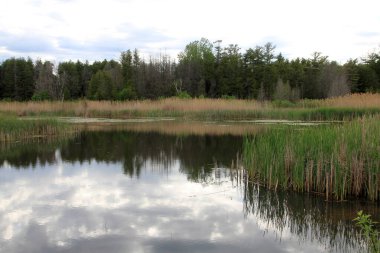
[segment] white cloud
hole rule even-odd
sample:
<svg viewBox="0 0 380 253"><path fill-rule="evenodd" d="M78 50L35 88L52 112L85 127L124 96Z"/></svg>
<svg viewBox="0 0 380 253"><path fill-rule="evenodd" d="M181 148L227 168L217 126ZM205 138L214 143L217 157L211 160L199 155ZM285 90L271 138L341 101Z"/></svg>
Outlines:
<svg viewBox="0 0 380 253"><path fill-rule="evenodd" d="M290 57L308 57L314 51L319 51L333 59L343 61L349 58L361 57L374 48L378 47L380 42L380 16L378 12L380 2L374 0L352 1L329 1L325 0L317 1L287 0L255 1L244 0L226 1L199 0L187 1L165 0L160 1L148 0L141 1L133 0L122 1L118 0L101 1L79 0L15 0L0 2L0 34L7 34L8 39L0 39L0 59L5 56L26 54L34 56L49 57L54 56L58 59L89 59L116 58L121 50L136 47L150 53L166 50L174 56L190 41L204 37L213 41L221 39L224 44L235 43L240 45L243 49L265 43L269 40L278 45L278 50ZM29 39L35 38L54 46L47 52L36 52L30 45L34 45ZM25 45L24 51L17 49L10 49L11 41L15 38L22 40ZM61 42L71 41L72 48L61 48ZM24 42L22 38L30 38Z"/></svg>

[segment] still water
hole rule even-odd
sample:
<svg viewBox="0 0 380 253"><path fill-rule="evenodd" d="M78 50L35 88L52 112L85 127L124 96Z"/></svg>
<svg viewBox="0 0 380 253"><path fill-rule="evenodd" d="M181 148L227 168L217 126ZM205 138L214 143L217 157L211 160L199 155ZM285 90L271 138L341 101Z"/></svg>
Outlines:
<svg viewBox="0 0 380 253"><path fill-rule="evenodd" d="M100 131L92 129L82 132L75 137L62 141L43 141L27 143L18 143L1 147L0 162L0 252L27 252L31 253L62 252L242 252L357 252L366 248L352 224L352 219L360 208L376 213L376 206L361 202L327 203L317 196L267 191L255 185L237 163L243 140L242 136L231 134L212 135L208 133L160 133L149 130L140 132L129 130Z"/></svg>

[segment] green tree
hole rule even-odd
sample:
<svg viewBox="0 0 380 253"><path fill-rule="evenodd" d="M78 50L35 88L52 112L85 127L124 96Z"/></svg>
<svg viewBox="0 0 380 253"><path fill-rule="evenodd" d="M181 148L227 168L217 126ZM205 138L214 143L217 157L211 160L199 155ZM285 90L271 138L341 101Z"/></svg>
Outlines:
<svg viewBox="0 0 380 253"><path fill-rule="evenodd" d="M92 76L92 71L89 65L88 61L87 61L84 63L77 61L75 64L78 81L78 90L74 91L77 93L72 97L78 98L82 98L86 96L89 82Z"/></svg>
<svg viewBox="0 0 380 253"><path fill-rule="evenodd" d="M124 87L129 87L132 89L136 88L135 87L135 84L133 83L134 79L133 73L134 75L133 62L133 56L131 50L128 49L128 50L121 53L120 60L122 70L122 74L124 79Z"/></svg>
<svg viewBox="0 0 380 253"><path fill-rule="evenodd" d="M116 95L115 94L115 90L114 85L113 85L111 76L106 72L102 70L99 70L91 79L89 85L88 96L90 99L101 100L107 100L114 99Z"/></svg>
<svg viewBox="0 0 380 253"><path fill-rule="evenodd" d="M14 99L15 93L15 84L17 80L17 67L16 60L14 57L3 62L2 67L2 73L1 94L1 98L10 99Z"/></svg>
<svg viewBox="0 0 380 253"><path fill-rule="evenodd" d="M324 85L322 84L321 75L322 70L324 65L328 64L327 56L323 56L320 52L314 52L311 59L304 60L304 66L305 70L304 74L305 79L303 83L302 92L302 98L320 99L326 97L324 89Z"/></svg>
<svg viewBox="0 0 380 253"><path fill-rule="evenodd" d="M232 44L227 47L223 49L221 56L220 64L219 69L219 85L217 88L217 94L220 96L226 95L229 96L234 96L240 98L244 97L244 88L242 75L243 71L243 60L238 45L232 45Z"/></svg>
<svg viewBox="0 0 380 253"><path fill-rule="evenodd" d="M63 99L76 99L81 97L82 95L82 90L80 82L80 73L78 73L77 64L73 62L69 61L70 62L63 62L59 64L58 69L58 73L60 80L62 84L64 96Z"/></svg>
<svg viewBox="0 0 380 253"><path fill-rule="evenodd" d="M358 83L356 87L356 92L371 92L378 91L379 89L379 80L377 75L374 69L369 66L368 64L360 64L358 67L358 72L359 76Z"/></svg>
<svg viewBox="0 0 380 253"><path fill-rule="evenodd" d="M34 67L33 63L31 59L26 60L23 58L14 59L16 58L12 58L5 61L2 66L2 87L1 89L2 93L1 97L4 98L13 99L21 101L29 100L32 96L34 92Z"/></svg>
<svg viewBox="0 0 380 253"><path fill-rule="evenodd" d="M255 49L249 48L245 53L243 57L244 61L244 72L245 84L244 88L246 97L253 98L258 98L261 91L260 98L264 99L265 95L263 80L264 70L264 56L262 47L256 47Z"/></svg>
<svg viewBox="0 0 380 253"><path fill-rule="evenodd" d="M278 78L277 71L275 63L275 58L274 54L275 46L271 43L267 43L263 46L258 46L254 49L248 49L244 55L244 62L245 90L249 97L258 97L260 90L265 92L265 98L272 98L274 91L276 82Z"/></svg>
<svg viewBox="0 0 380 253"><path fill-rule="evenodd" d="M123 89L124 85L124 79L122 71L122 67L121 67L120 63L117 62L113 60L111 60L105 65L104 70L111 78L116 92L118 92Z"/></svg>
<svg viewBox="0 0 380 253"><path fill-rule="evenodd" d="M375 89L373 90L379 90L380 76L380 52L373 52L375 53L370 53L364 60L365 63L376 73L377 79L377 86L373 88Z"/></svg>
<svg viewBox="0 0 380 253"><path fill-rule="evenodd" d="M198 96L203 95L212 96L213 90L212 83L214 82L215 62L215 57L213 53L213 44L208 40L204 38L198 41L194 41L185 46L185 50L178 55L179 60L178 69L178 74L185 90L186 91L193 96Z"/></svg>
<svg viewBox="0 0 380 253"><path fill-rule="evenodd" d="M359 79L359 71L358 60L356 59L349 59L343 66L345 71L347 74L348 82L350 89L351 92L358 92L357 88Z"/></svg>
<svg viewBox="0 0 380 253"><path fill-rule="evenodd" d="M302 96L304 91L305 83L305 73L306 67L305 60L299 59L301 58L297 58L295 59L290 61L287 76L291 87L298 90L300 94L298 95Z"/></svg>

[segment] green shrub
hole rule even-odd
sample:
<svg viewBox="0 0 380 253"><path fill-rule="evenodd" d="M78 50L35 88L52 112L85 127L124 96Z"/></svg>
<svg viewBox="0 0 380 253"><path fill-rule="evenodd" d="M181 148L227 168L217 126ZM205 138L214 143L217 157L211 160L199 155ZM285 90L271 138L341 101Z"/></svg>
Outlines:
<svg viewBox="0 0 380 253"><path fill-rule="evenodd" d="M34 101L40 101L49 100L53 99L51 97L48 93L49 92L43 91L41 92L36 93L32 96L31 100Z"/></svg>
<svg viewBox="0 0 380 253"><path fill-rule="evenodd" d="M118 99L116 100L127 100L136 99L136 94L134 90L130 87L126 87L124 88L119 92L118 93L116 98Z"/></svg>
<svg viewBox="0 0 380 253"><path fill-rule="evenodd" d="M180 91L182 92L178 92L176 96L177 97L181 99L191 99L192 97L185 91Z"/></svg>

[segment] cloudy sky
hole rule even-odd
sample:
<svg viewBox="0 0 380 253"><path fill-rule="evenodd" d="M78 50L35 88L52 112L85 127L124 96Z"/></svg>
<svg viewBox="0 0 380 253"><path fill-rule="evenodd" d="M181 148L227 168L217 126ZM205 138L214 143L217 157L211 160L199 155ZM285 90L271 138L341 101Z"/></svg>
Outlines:
<svg viewBox="0 0 380 253"><path fill-rule="evenodd" d="M205 37L211 41L222 40L224 45L237 44L244 49L272 41L277 47L277 51L290 58L299 57L309 57L314 50L321 52L332 60L343 62L350 58L359 58L374 50L380 50L380 1L376 0L347 1L335 0L265 0L236 0L232 1L222 0L105 0L100 1L88 0L1 0L0 5L0 60L14 56L27 56L57 61L68 60L85 60L118 59L120 52L127 49L137 48L146 55L151 54L167 53L175 57L189 42Z"/></svg>

